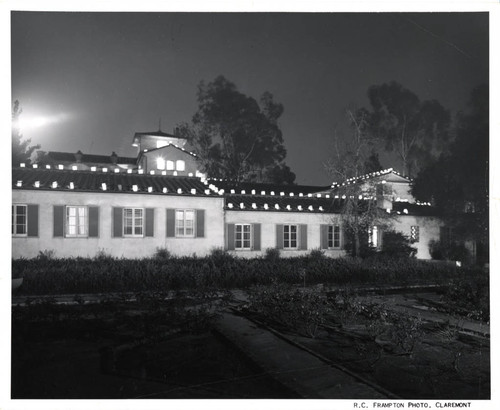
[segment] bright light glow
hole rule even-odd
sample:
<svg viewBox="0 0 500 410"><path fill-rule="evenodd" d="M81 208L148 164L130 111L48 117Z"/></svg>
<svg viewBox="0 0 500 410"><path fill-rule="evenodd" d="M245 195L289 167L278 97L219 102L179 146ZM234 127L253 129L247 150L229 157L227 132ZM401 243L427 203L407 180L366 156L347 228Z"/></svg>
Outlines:
<svg viewBox="0 0 500 410"><path fill-rule="evenodd" d="M157 160L157 169L162 170L164 170L166 166L166 162L165 161L162 157L158 157Z"/></svg>
<svg viewBox="0 0 500 410"><path fill-rule="evenodd" d="M157 140L156 145L157 148L161 148L167 146L169 143L165 141L158 141Z"/></svg>
<svg viewBox="0 0 500 410"><path fill-rule="evenodd" d="M54 115L42 115L32 114L25 110L20 116L16 125L22 133L26 134L34 130L61 123L66 121L70 119L70 115L66 113L62 113Z"/></svg>

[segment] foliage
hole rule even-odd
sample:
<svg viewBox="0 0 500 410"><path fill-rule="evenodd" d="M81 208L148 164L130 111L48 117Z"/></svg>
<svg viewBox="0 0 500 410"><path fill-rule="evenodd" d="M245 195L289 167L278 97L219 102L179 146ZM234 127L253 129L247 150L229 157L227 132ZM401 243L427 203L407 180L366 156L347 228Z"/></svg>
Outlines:
<svg viewBox="0 0 500 410"><path fill-rule="evenodd" d="M336 187L336 191L342 198L341 215L346 241L345 247L353 257L366 257L370 252L367 235L368 230L375 225L388 227L390 216L385 212L381 212L377 205L376 196L376 187L374 183L368 180L362 183L356 182ZM364 109L347 109L346 114L349 126L348 137L336 134L334 140L335 154L325 165L327 172L335 179L343 181L361 176L376 166L380 165L377 154L373 152L375 140L369 130L369 112Z"/></svg>
<svg viewBox="0 0 500 410"><path fill-rule="evenodd" d="M276 248L267 248L265 252L265 254L264 258L269 261L272 262L278 261L280 258L281 254L280 249Z"/></svg>
<svg viewBox="0 0 500 410"><path fill-rule="evenodd" d="M459 261L466 262L470 260L470 256L469 252L463 244L458 242L447 242L432 240L429 243L429 251L433 259L438 260L442 260Z"/></svg>
<svg viewBox="0 0 500 410"><path fill-rule="evenodd" d="M404 258L415 257L417 249L410 245L410 241L408 237L402 233L397 231L390 230L384 232L383 237L382 249L381 254L386 257L397 258Z"/></svg>
<svg viewBox="0 0 500 410"><path fill-rule="evenodd" d="M277 284L270 286L251 288L249 292L250 308L256 311L269 321L278 323L309 337L315 337L319 326L325 322L330 309L328 300L324 294L315 289L303 290L294 287Z"/></svg>
<svg viewBox="0 0 500 410"><path fill-rule="evenodd" d="M320 283L341 285L352 284L369 284L375 286L386 284L404 284L445 283L462 272L472 275L476 274L477 268L458 268L454 266L439 266L433 263L411 259L385 260L369 259L365 261L351 258L312 258L308 256L272 259L263 258L242 259L218 253L216 255L204 257L172 257L165 261L157 258L131 259L123 259L110 257L47 259L40 258L12 260L13 277L24 277L23 285L19 290L24 294L54 294L155 291L164 292L182 289L215 288L219 289L246 288L255 285L263 285L273 283L303 284L304 280L303 271L307 272L307 286Z"/></svg>
<svg viewBox="0 0 500 410"><path fill-rule="evenodd" d="M449 112L443 108L437 100L421 101L414 93L395 82L391 82L380 85L371 86L368 91L368 96L371 108L368 118L368 128L370 133L384 142L386 150L396 152L400 158L405 174L411 177L431 160L434 152L443 148L448 139L448 129L450 121Z"/></svg>
<svg viewBox="0 0 500 410"><path fill-rule="evenodd" d="M179 128L180 135L186 137L197 153L204 171L211 177L229 179L239 181L253 181L292 184L296 177L285 164L286 150L283 144L283 137L277 121L283 113L283 106L273 100L273 95L265 91L260 100L260 104L253 98L245 95L238 90L234 84L220 75L214 81L207 84L201 82L197 92L198 108L192 120L192 124L182 124Z"/></svg>
<svg viewBox="0 0 500 410"><path fill-rule="evenodd" d="M19 166L20 163L30 163L31 156L35 150L40 148L39 144L30 147L31 139L23 139L23 136L21 132L19 121L22 113L22 109L20 108L19 101L16 100L13 105L12 112L12 166Z"/></svg>
<svg viewBox="0 0 500 410"><path fill-rule="evenodd" d="M489 322L490 318L489 277L483 272L472 277L462 277L451 280L444 295L444 300L449 310L453 313L464 314L468 317L477 320Z"/></svg>
<svg viewBox="0 0 500 410"><path fill-rule="evenodd" d="M444 153L420 172L414 182L412 192L417 199L424 202L431 202L440 208L449 226L453 228L457 237L463 240L474 240L478 242L478 263L484 263L488 262L489 222L489 180L488 176L489 168L488 162L489 154L489 91L487 85L482 85L473 90L466 111L459 113L454 131L455 139L451 145L448 153ZM467 209L474 212L465 213Z"/></svg>
<svg viewBox="0 0 500 410"><path fill-rule="evenodd" d="M167 248L163 248L157 247L155 252L154 255L155 258L161 260L166 261L172 257L171 253L170 252Z"/></svg>

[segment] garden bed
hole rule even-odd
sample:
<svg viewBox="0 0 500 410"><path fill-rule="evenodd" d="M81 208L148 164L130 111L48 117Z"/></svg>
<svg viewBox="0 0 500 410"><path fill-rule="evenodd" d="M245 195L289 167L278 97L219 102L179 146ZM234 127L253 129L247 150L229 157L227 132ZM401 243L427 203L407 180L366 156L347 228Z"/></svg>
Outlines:
<svg viewBox="0 0 500 410"><path fill-rule="evenodd" d="M403 312L395 306L370 303L369 297L363 297L362 301L348 291L338 292L336 296L327 296L313 289L303 289L280 287L260 287L250 291L250 303L242 313L282 333L285 337L337 365L342 366L398 396L407 399L490 399L490 347L489 338L468 333L447 323L425 320L418 316Z"/></svg>
<svg viewBox="0 0 500 410"><path fill-rule="evenodd" d="M373 259L360 260L349 258L327 258L316 250L308 256L293 258L281 258L274 252L265 257L249 259L236 258L222 251L215 250L209 257L171 257L167 255L141 259L118 259L103 255L95 258L78 258L56 259L41 255L37 258L12 260L12 278L23 278L23 285L17 290L17 294L32 295L120 292L162 291L182 289L196 289L202 287L212 287L220 289L247 288L254 285L268 285L276 282L281 283L308 285L320 284L345 285L364 285L381 286L389 284L404 285L447 284L451 279L483 276L487 278L487 274L478 268L458 268L454 266L443 266L414 259Z"/></svg>
<svg viewBox="0 0 500 410"><path fill-rule="evenodd" d="M184 300L164 301L157 297L131 303L106 301L97 304L57 305L48 300L35 301L26 307L13 307L12 336L12 399L61 399L190 398L292 398L297 396L263 373L212 330L219 301L213 299L211 304L204 300Z"/></svg>

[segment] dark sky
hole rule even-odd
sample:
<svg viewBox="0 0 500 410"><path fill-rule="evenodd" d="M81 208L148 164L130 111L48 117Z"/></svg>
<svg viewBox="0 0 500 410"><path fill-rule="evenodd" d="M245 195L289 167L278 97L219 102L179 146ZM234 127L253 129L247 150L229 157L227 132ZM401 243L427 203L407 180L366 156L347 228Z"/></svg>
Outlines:
<svg viewBox="0 0 500 410"><path fill-rule="evenodd" d="M332 151L331 140L334 128L344 120L343 109L349 105L367 105L366 92L369 86L395 80L413 91L422 99L436 99L454 114L464 107L471 91L477 84L488 82L488 13L482 13L319 13L292 14L252 13L76 13L12 12L12 99L20 101L26 126L23 134L46 150L108 154L115 150L119 155L135 156L130 140L136 131L157 131L160 116L163 131L171 131L177 123L189 121L196 110L196 88L201 80L210 81L221 74L236 84L240 91L257 98L265 91L270 91L285 110L280 122L288 152L287 162L296 174L298 183L320 185L332 182L322 167ZM383 163L384 167L398 168L398 164Z"/></svg>

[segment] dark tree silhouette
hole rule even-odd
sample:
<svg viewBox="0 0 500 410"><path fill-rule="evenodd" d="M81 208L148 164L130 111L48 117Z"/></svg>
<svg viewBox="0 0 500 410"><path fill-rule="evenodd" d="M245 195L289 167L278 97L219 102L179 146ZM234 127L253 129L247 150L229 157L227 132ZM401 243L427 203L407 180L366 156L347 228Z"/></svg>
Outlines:
<svg viewBox="0 0 500 410"><path fill-rule="evenodd" d="M457 124L454 131L455 139L450 145L449 152L443 154L422 170L414 181L413 192L416 198L422 201L432 201L436 206L440 207L458 236L462 239L472 239L481 244L486 256L488 245L488 187L489 181L488 177L489 167L488 163L489 149L489 91L487 85L481 85L473 90L466 111L458 113Z"/></svg>
<svg viewBox="0 0 500 410"><path fill-rule="evenodd" d="M378 155L373 152L374 140L369 128L369 113L364 109L351 108L346 110L346 117L349 127L346 135L334 134L334 153L325 165L326 170L336 182L342 182L351 178L355 178L372 171L372 168L380 166ZM346 248L353 257L360 257L365 255L368 248L368 231L373 225L388 227L390 223L390 218L388 214L377 207L376 194L376 187L370 179L363 184L350 184L336 188L342 199L341 215L346 239ZM373 170L379 171L382 167Z"/></svg>
<svg viewBox="0 0 500 410"><path fill-rule="evenodd" d="M262 95L259 103L254 99L239 92L234 84L220 75L214 81L207 84L200 83L197 94L198 108L190 124L181 124L179 128L180 134L186 137L198 155L205 172L212 177L243 181L253 181L292 184L296 177L285 164L286 150L283 144L283 137L277 121L283 113L283 106L273 100L273 95L267 92Z"/></svg>
<svg viewBox="0 0 500 410"><path fill-rule="evenodd" d="M397 153L404 172L407 176L413 177L441 151L448 140L448 131L450 120L449 112L436 100L422 101L412 92L396 82L386 84L371 86L368 91L368 96L371 106L369 122L370 131L374 137L379 139L385 143L385 149Z"/></svg>

